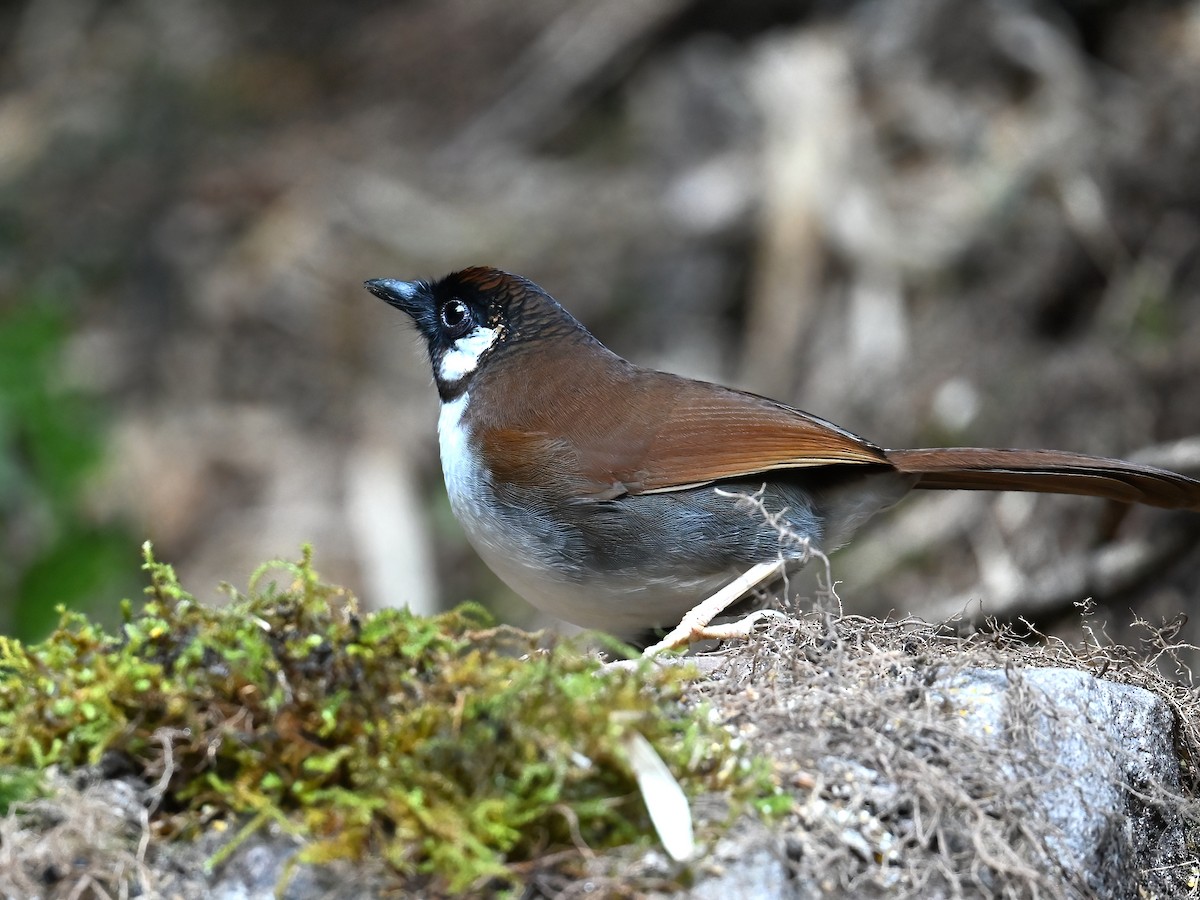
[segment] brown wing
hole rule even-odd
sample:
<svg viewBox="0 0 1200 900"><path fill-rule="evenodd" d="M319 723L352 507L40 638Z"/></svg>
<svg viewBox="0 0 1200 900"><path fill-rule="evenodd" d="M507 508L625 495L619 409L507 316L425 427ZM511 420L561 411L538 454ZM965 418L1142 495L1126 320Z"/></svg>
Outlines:
<svg viewBox="0 0 1200 900"><path fill-rule="evenodd" d="M840 464L889 464L883 451L862 438L819 418L758 396L705 384L685 382L678 383L678 393L640 459L627 460L624 478L632 493L650 493L674 490L730 478L754 475L770 471Z"/></svg>
<svg viewBox="0 0 1200 900"><path fill-rule="evenodd" d="M823 420L765 398L675 376L642 370L638 377L608 377L593 383L547 391L528 424L509 421L486 429L492 470L497 481L530 486L557 483L570 495L602 499L628 494L666 492L774 470L840 464L890 465L882 449Z"/></svg>

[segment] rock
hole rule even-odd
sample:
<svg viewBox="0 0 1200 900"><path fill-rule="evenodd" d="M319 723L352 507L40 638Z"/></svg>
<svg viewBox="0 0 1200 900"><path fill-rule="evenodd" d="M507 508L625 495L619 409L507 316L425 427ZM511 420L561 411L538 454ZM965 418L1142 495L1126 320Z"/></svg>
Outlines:
<svg viewBox="0 0 1200 900"><path fill-rule="evenodd" d="M822 692L820 683L801 678L782 693L784 706L799 700L827 708L832 695L842 704L820 736L774 732L775 749L787 744L810 774L812 789L797 791L796 819L780 826L733 828L719 868L700 880L692 892L696 897L820 897L826 900L919 896L923 898L1038 896L1108 900L1180 896L1188 873L1180 766L1174 743L1175 717L1164 699L1148 690L1100 679L1078 669L1042 667L1000 669L952 666L942 675L934 668L895 671L882 682L867 680ZM878 718L863 718L862 710L883 710ZM808 707L797 719L815 721Z"/></svg>
<svg viewBox="0 0 1200 900"><path fill-rule="evenodd" d="M1138 883L1154 882L1158 868L1180 862L1186 855L1181 817L1160 801L1164 792L1180 793L1180 769L1173 742L1174 717L1162 698L1142 689L1096 678L1080 670L1061 668L1031 668L1008 670L971 670L935 687L959 713L972 736L1004 753L1014 781L1029 779L1038 787L1033 793L1034 816L1052 825L1043 838L1065 873L1102 899L1138 896Z"/></svg>

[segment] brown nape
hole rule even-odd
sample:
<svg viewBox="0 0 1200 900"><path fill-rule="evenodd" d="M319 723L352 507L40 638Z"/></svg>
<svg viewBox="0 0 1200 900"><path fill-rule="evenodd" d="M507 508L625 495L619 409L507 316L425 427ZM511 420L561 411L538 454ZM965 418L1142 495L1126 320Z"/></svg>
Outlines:
<svg viewBox="0 0 1200 900"><path fill-rule="evenodd" d="M1117 460L1059 451L964 448L887 450L887 458L900 472L919 476L915 488L932 489L1026 491L1094 496L1128 503L1140 503L1164 508L1200 510L1200 481L1169 471Z"/></svg>

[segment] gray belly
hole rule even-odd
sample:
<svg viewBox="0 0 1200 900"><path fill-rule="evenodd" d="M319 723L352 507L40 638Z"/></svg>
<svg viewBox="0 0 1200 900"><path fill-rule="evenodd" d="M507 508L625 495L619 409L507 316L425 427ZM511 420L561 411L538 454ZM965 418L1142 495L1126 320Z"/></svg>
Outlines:
<svg viewBox="0 0 1200 900"><path fill-rule="evenodd" d="M760 496L761 507L749 507L709 486L665 493L553 504L534 495L506 498L489 487L486 476L455 480L451 490L451 505L476 550L492 570L516 592L543 611L581 626L598 629L629 638L650 629L673 627L690 608L756 563L784 557L799 565L807 557L806 544L833 550L822 525L829 516L835 524L831 536L839 545L860 522L907 491L908 482L893 478L881 480L882 491L863 490L861 476L852 491L814 489L799 481L775 483ZM762 488L762 482L744 481L720 485L720 491L752 494Z"/></svg>

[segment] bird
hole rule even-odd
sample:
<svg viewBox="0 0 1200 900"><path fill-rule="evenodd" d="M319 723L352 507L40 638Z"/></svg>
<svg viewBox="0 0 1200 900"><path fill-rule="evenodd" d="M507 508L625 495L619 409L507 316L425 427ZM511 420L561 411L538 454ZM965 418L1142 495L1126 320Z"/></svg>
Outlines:
<svg viewBox="0 0 1200 900"><path fill-rule="evenodd" d="M608 349L545 290L524 277L477 265L434 280L371 279L364 284L371 293L410 317L426 346L441 407L437 426L441 464L451 507L478 556L515 592L549 615L644 646L646 636L674 627L697 603L752 570L786 572L805 563L814 547L828 554L846 543L862 524L915 489L999 490L1075 494L1174 509L1200 510L1200 481L1159 468L1064 451L972 448L885 449L831 422L763 396L635 365ZM734 497L752 497L755 509L750 511Z"/></svg>

